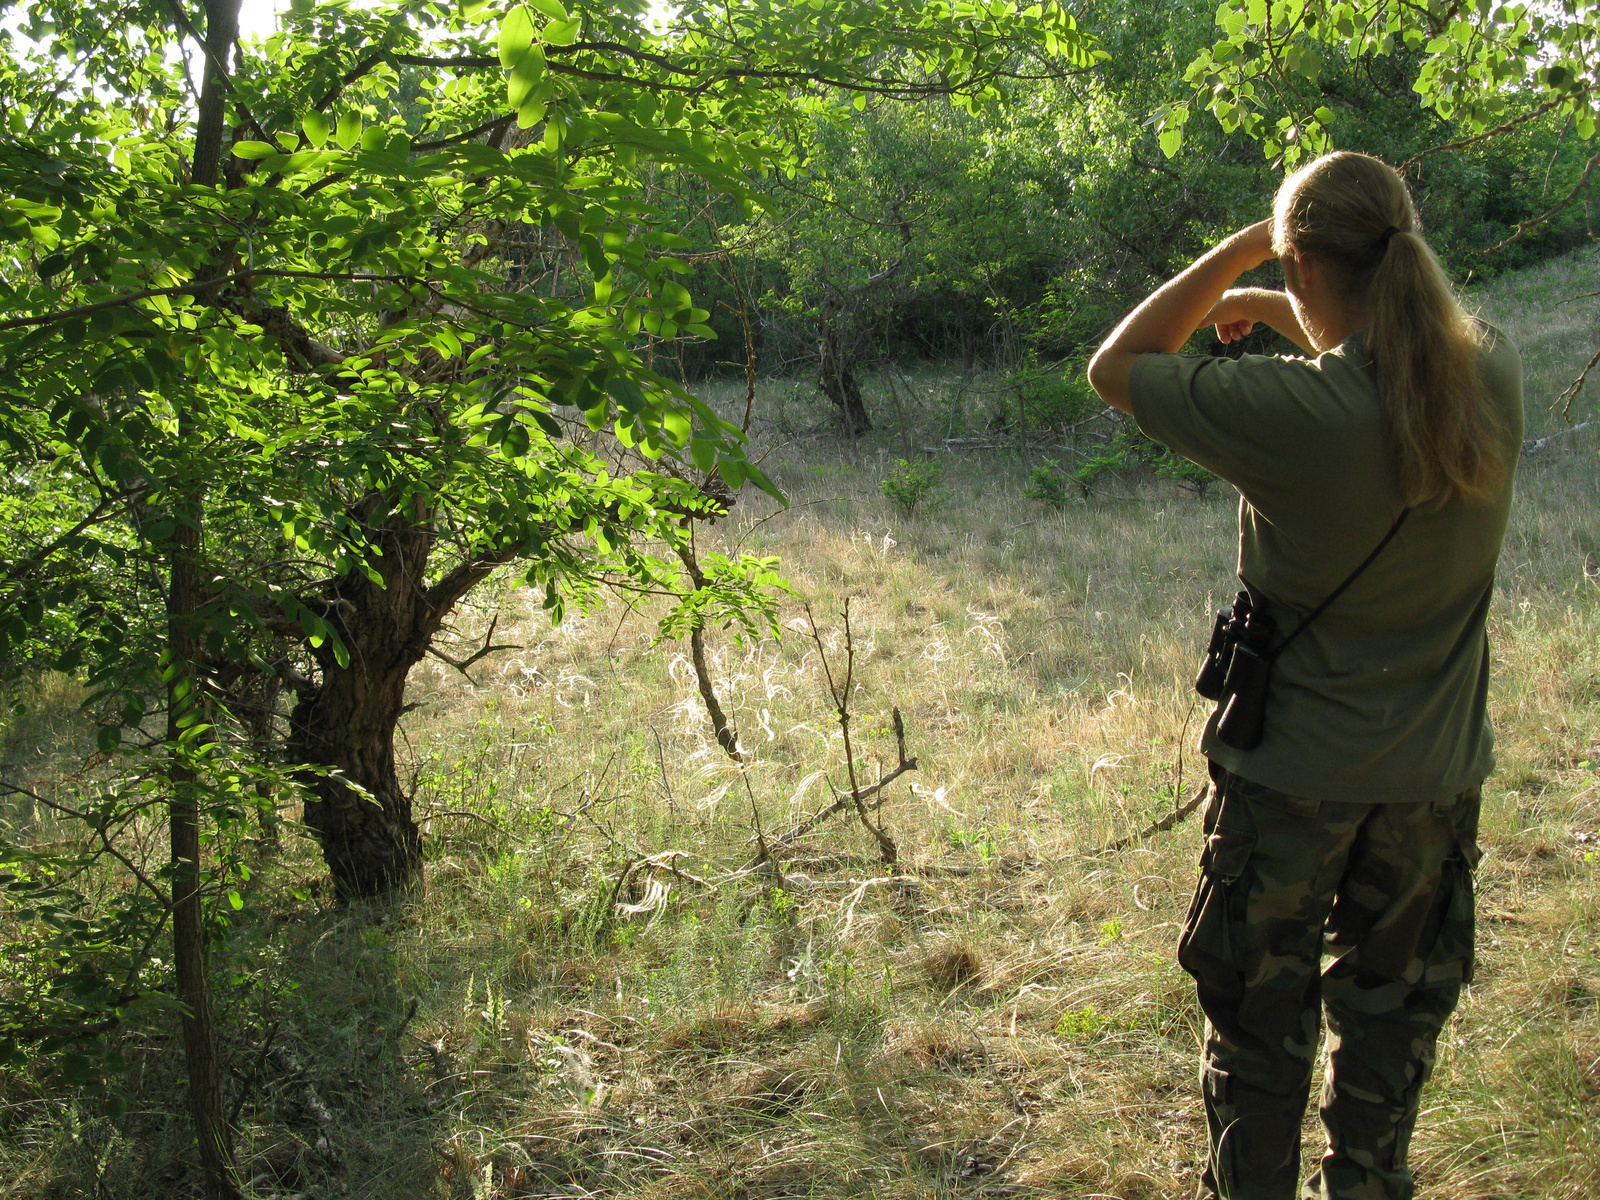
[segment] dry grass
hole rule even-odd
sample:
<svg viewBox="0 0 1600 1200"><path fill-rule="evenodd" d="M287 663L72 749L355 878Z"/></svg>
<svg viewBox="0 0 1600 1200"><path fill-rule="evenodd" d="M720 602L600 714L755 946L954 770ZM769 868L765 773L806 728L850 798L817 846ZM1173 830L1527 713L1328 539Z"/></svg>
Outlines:
<svg viewBox="0 0 1600 1200"><path fill-rule="evenodd" d="M714 644L716 684L751 759L744 775L717 750L680 647L654 644L653 613L613 607L550 628L520 594L504 599L526 649L460 677L440 666L418 669L407 732L431 862L427 897L398 914L339 913L317 903L313 858L294 849L262 888L242 961L253 986L224 1017L232 1059L252 1082L241 1111L246 1166L256 1196L511 1197L1175 1197L1191 1194L1204 1126L1192 1073L1198 1013L1171 951L1187 903L1198 836L1194 821L1113 857L1093 852L1168 811L1202 774L1191 747L1200 721L1186 684L1213 604L1231 590L1232 502L1134 478L1058 515L1020 495L1032 459L1001 449L949 461L942 506L907 522L876 491L886 465L907 448L899 434L850 448L802 431L822 415L775 391L771 467L793 502L787 512L748 498L709 540L783 558L790 579L813 603L830 655L841 653L839 611L848 596L857 649L856 731L868 762L893 765L888 710L900 706L919 765L879 814L901 848L901 866L885 870L866 831L842 815L801 841L777 880L743 871L757 845L823 806L843 780L840 740L810 639ZM1424 1196L1600 1197L1600 583L1585 573L1600 524L1595 442L1579 434L1526 463L1492 619L1501 766L1486 795L1480 975L1450 1028L1413 1155ZM145 1110L117 1124L35 1107L13 1118L0 1145L0 1179L22 1177L9 1196L170 1194L188 1186L173 1105L172 1055L151 1051ZM1532 412L1581 365L1594 312L1544 306L1594 273L1588 259L1497 284L1484 306L1525 345ZM946 379L913 379L910 420L933 429L954 400ZM251 1078L252 1050L276 1020L275 1046Z"/></svg>

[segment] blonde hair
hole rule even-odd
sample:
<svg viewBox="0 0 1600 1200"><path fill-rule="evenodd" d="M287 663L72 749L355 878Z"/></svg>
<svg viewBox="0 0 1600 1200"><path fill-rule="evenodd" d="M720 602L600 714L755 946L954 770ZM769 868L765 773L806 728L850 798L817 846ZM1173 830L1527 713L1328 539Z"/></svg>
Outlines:
<svg viewBox="0 0 1600 1200"><path fill-rule="evenodd" d="M1281 255L1290 247L1332 268L1347 297L1360 303L1371 319L1363 339L1374 364L1388 437L1397 463L1401 492L1409 505L1441 504L1455 497L1480 502L1499 491L1506 473L1503 427L1479 374L1478 359L1486 330L1463 310L1433 252L1421 235L1410 193L1400 175L1379 159L1349 151L1322 156L1287 178L1277 193L1274 211L1274 248Z"/></svg>

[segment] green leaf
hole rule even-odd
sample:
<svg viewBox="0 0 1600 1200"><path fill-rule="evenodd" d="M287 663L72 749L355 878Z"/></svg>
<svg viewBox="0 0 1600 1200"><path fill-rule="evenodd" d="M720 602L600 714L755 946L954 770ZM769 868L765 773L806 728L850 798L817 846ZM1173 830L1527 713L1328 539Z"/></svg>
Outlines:
<svg viewBox="0 0 1600 1200"><path fill-rule="evenodd" d="M529 128L539 123L544 117L547 107L546 98L541 94L529 100L517 109L517 123L520 128Z"/></svg>
<svg viewBox="0 0 1600 1200"><path fill-rule="evenodd" d="M569 46L576 40L581 27L581 21L578 17L565 20L553 20L546 25L543 31L543 39L547 44L557 46Z"/></svg>
<svg viewBox="0 0 1600 1200"><path fill-rule="evenodd" d="M530 448L530 438L527 429L519 424L514 424L507 432L501 443L501 451L509 458L523 458L528 455Z"/></svg>
<svg viewBox="0 0 1600 1200"><path fill-rule="evenodd" d="M746 462L745 468L749 481L753 483L761 490L783 506L788 507L788 499L772 480L753 464Z"/></svg>
<svg viewBox="0 0 1600 1200"><path fill-rule="evenodd" d="M246 140L233 143L232 152L236 157L249 160L256 160L263 159L278 153L277 148L266 142Z"/></svg>
<svg viewBox="0 0 1600 1200"><path fill-rule="evenodd" d="M597 279L604 278L610 272L610 264L604 253L599 240L588 234L583 234L579 240L580 251L591 274Z"/></svg>
<svg viewBox="0 0 1600 1200"><path fill-rule="evenodd" d="M329 124L325 116L318 112L310 112L302 119L301 127L311 145L320 148L327 141L330 131Z"/></svg>
<svg viewBox="0 0 1600 1200"><path fill-rule="evenodd" d="M526 6L518 5L507 13L501 24L498 45L499 57L503 66L513 69L534 43L536 34L532 18Z"/></svg>
<svg viewBox="0 0 1600 1200"><path fill-rule="evenodd" d="M691 439L690 446L691 456L696 468L706 473L711 471L715 465L717 456L717 442L713 439L698 433Z"/></svg>
<svg viewBox="0 0 1600 1200"><path fill-rule="evenodd" d="M362 137L362 120L360 114L350 110L340 117L334 137L338 145L347 150L354 149Z"/></svg>
<svg viewBox="0 0 1600 1200"><path fill-rule="evenodd" d="M244 902L240 893L236 890L229 890L227 899L233 911L241 911L244 907Z"/></svg>
<svg viewBox="0 0 1600 1200"><path fill-rule="evenodd" d="M663 431L671 440L675 446L682 446L690 439L691 425L688 415L680 409L668 409L661 414L661 426Z"/></svg>

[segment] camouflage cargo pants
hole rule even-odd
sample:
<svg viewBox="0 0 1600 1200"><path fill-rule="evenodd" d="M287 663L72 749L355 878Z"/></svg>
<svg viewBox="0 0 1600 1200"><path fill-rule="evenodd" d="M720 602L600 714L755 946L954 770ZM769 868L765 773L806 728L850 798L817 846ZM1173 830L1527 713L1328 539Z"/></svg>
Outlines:
<svg viewBox="0 0 1600 1200"><path fill-rule="evenodd" d="M1474 923L1471 870L1477 863L1478 790L1439 803L1389 804L1321 803L1269 790L1213 766L1213 791L1206 810L1201 876L1179 948L1179 963L1194 977L1207 1022L1201 1076L1211 1148L1200 1195L1228 1200L1294 1200L1299 1182L1300 1134L1325 1008L1329 1033L1329 1065L1320 1106L1328 1144L1318 1169L1298 1194L1311 1200L1409 1200L1415 1190L1406 1160L1421 1089L1433 1065L1436 1039L1472 972Z"/></svg>

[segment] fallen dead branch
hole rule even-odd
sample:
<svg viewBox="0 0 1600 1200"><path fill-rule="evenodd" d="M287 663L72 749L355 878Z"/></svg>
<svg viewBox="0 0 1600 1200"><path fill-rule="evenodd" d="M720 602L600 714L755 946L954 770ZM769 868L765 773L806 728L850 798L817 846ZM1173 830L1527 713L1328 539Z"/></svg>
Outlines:
<svg viewBox="0 0 1600 1200"><path fill-rule="evenodd" d="M644 872L659 872L676 881L714 890L717 885L678 867L675 860L692 857L682 850L668 850L647 857L627 860L611 890L609 910L613 915L632 916L647 912L659 912L663 910L672 892L673 884L653 877L647 885L645 897L636 903L624 902L622 895L630 880Z"/></svg>
<svg viewBox="0 0 1600 1200"><path fill-rule="evenodd" d="M1597 423L1592 421L1584 421L1539 438L1525 442L1523 449L1524 454L1540 451L1559 439L1595 428ZM1596 355L1596 361L1600 361L1600 355Z"/></svg>
<svg viewBox="0 0 1600 1200"><path fill-rule="evenodd" d="M1193 813L1201 804L1209 793L1211 787L1207 784L1198 790L1192 798L1182 806L1137 833L1118 839L1096 853L1102 855L1118 853L1136 842L1143 841L1161 832L1169 831Z"/></svg>

